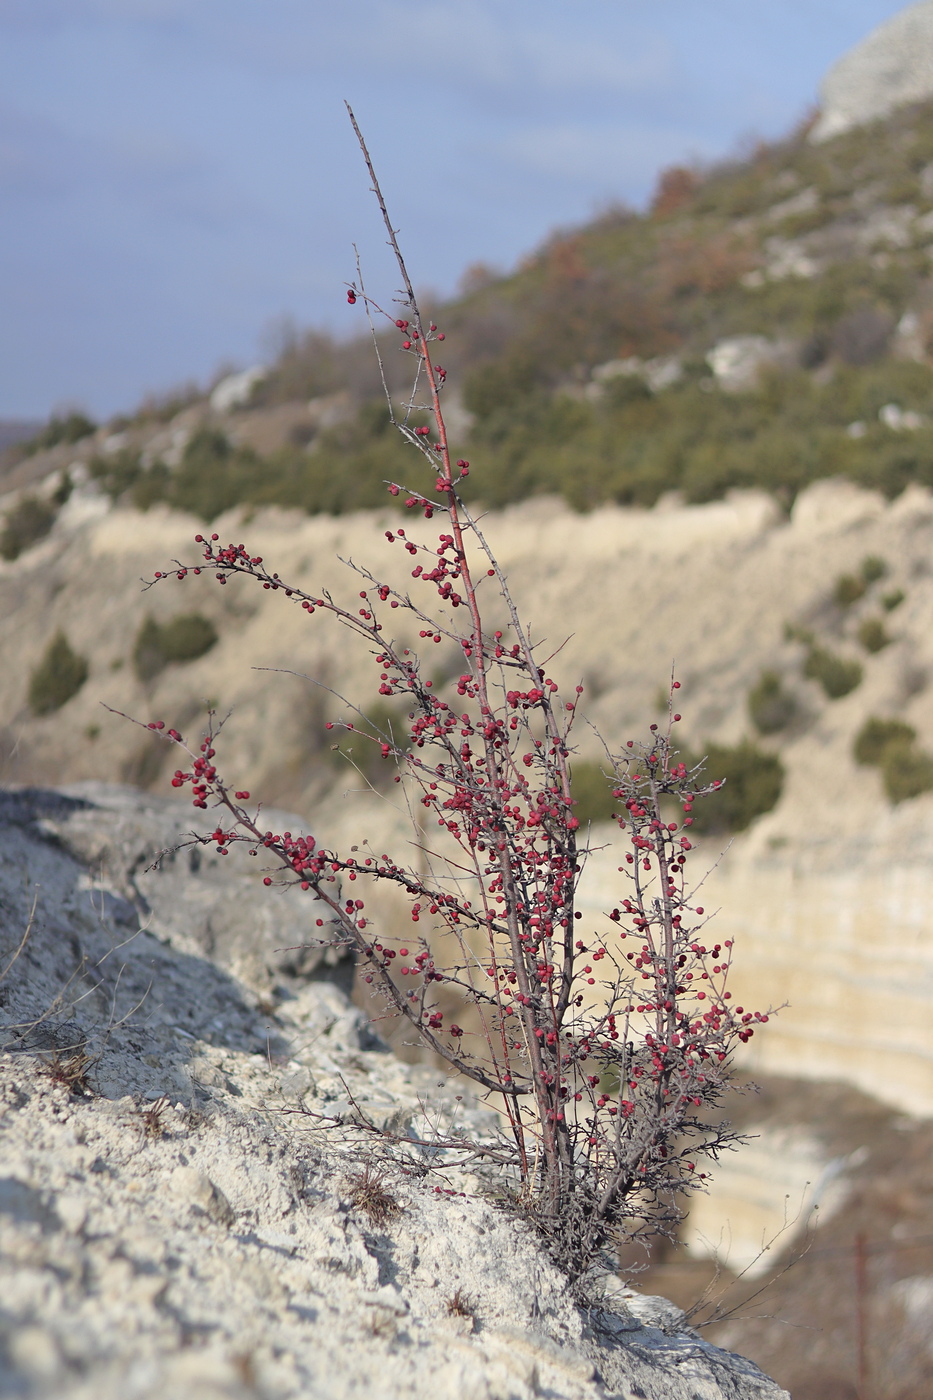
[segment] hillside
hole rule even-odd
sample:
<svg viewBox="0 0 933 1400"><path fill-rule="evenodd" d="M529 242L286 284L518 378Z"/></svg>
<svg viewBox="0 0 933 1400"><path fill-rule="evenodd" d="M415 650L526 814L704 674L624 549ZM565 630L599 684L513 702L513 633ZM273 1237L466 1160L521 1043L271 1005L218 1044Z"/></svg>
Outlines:
<svg viewBox="0 0 933 1400"><path fill-rule="evenodd" d="M665 171L648 214L619 208L578 229L555 233L509 277L473 268L459 300L430 310L445 330L444 358L454 438L472 457L471 494L493 506L556 491L580 511L608 502L649 505L672 489L694 502L721 498L731 487L763 487L787 505L808 481L839 474L892 496L910 482L933 484L933 370L928 362L933 325L933 103L904 106L885 119L816 143L805 129L719 168ZM211 398L194 392L153 404L76 442L71 420L35 439L36 452L8 448L3 461L11 489L81 460L109 493L145 508L160 499L209 519L236 503L292 505L311 512L348 510L383 503L383 479L416 471L387 426L371 346L365 336L343 342L313 331L288 342L268 372L223 385ZM389 337L385 342L391 386L401 396L409 361ZM347 309L347 328L362 325L359 306Z"/></svg>

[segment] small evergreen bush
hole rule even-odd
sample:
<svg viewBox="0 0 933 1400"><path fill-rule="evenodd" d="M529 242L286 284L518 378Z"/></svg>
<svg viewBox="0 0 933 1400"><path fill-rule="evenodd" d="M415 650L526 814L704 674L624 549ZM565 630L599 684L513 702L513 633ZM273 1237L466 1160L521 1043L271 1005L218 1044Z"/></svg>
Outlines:
<svg viewBox="0 0 933 1400"><path fill-rule="evenodd" d="M916 731L912 726L901 720L870 717L861 728L854 742L853 754L857 763L863 766L880 766L884 759L885 752L893 746L904 748L912 745L916 738Z"/></svg>
<svg viewBox="0 0 933 1400"><path fill-rule="evenodd" d="M882 767L882 775L886 793L893 805L933 790L933 756L913 746L907 747L893 746L887 750Z"/></svg>
<svg viewBox="0 0 933 1400"><path fill-rule="evenodd" d="M71 444L93 434L97 428L97 424L82 412L76 411L61 416L53 415L46 426L24 446L28 455L32 455L40 451L49 449L62 443Z"/></svg>
<svg viewBox="0 0 933 1400"><path fill-rule="evenodd" d="M783 689L780 676L774 670L765 670L749 693L747 702L750 717L759 733L765 735L776 733L786 728L797 714L797 704L793 695Z"/></svg>
<svg viewBox="0 0 933 1400"><path fill-rule="evenodd" d="M779 800L783 786L785 771L780 758L759 748L747 740L734 747L712 744L707 746L704 761L703 784L722 781L723 787L709 795L694 816L694 829L701 834L735 832L746 829L755 818L772 810ZM684 755L684 761L690 770L703 758Z"/></svg>
<svg viewBox="0 0 933 1400"><path fill-rule="evenodd" d="M615 812L619 810L619 801L612 797L612 789L618 785L616 780L605 776L602 765L595 762L574 762L572 770L572 793L576 804L574 813L583 826L590 822L598 822L611 820Z"/></svg>
<svg viewBox="0 0 933 1400"><path fill-rule="evenodd" d="M917 746L915 728L901 720L869 717L854 740L853 754L857 763L864 766L874 766L880 768L886 793L893 804L933 790L933 758Z"/></svg>
<svg viewBox="0 0 933 1400"><path fill-rule="evenodd" d="M26 496L7 513L0 537L0 554L6 560L11 561L47 535L55 519L55 510L51 503L34 496Z"/></svg>
<svg viewBox="0 0 933 1400"><path fill-rule="evenodd" d="M855 574L843 574L838 577L835 583L833 591L833 599L838 607L845 609L851 606L865 594L867 586L865 579Z"/></svg>
<svg viewBox="0 0 933 1400"><path fill-rule="evenodd" d="M153 680L169 663L184 663L199 659L218 642L218 634L212 622L198 613L178 615L162 625L150 616L144 620L137 635L133 651L134 668L139 679L145 682Z"/></svg>
<svg viewBox="0 0 933 1400"><path fill-rule="evenodd" d="M828 698L833 699L843 698L858 686L863 678L863 668L858 661L845 659L817 645L813 645L806 658L803 669L806 676L819 682Z"/></svg>
<svg viewBox="0 0 933 1400"><path fill-rule="evenodd" d="M870 555L863 560L860 569L861 576L867 586L885 577L888 571L887 561L876 555Z"/></svg>
<svg viewBox="0 0 933 1400"><path fill-rule="evenodd" d="M884 594L881 599L882 604L886 611L890 612L896 609L905 600L906 594L902 589L898 588Z"/></svg>
<svg viewBox="0 0 933 1400"><path fill-rule="evenodd" d="M885 648L892 640L885 628L883 620L877 616L870 616L863 619L859 625L857 634L859 641L866 651L873 654Z"/></svg>
<svg viewBox="0 0 933 1400"><path fill-rule="evenodd" d="M89 671L87 659L73 652L64 633L60 630L52 639L42 659L31 675L28 694L28 705L35 716L43 716L58 710L76 695L86 681Z"/></svg>

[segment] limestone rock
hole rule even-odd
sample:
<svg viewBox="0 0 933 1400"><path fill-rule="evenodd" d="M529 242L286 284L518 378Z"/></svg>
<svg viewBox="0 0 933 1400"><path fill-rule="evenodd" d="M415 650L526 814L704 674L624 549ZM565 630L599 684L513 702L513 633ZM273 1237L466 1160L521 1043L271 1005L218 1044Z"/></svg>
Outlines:
<svg viewBox="0 0 933 1400"><path fill-rule="evenodd" d="M822 141L885 116L898 107L912 102L923 101L933 96L933 0L919 0L877 27L829 70L822 85L822 112L811 133L811 140Z"/></svg>
<svg viewBox="0 0 933 1400"><path fill-rule="evenodd" d="M42 1400L388 1400L400 1395L438 1400L601 1400L630 1395L649 1400L780 1400L785 1394L752 1364L698 1339L673 1306L616 1287L581 1311L528 1227L502 1213L452 1170L443 1177L383 1169L399 1211L390 1221L373 1222L355 1202L353 1181L362 1169L361 1142L324 1111L343 1093L379 1112L404 1116L414 1156L437 1160L430 1123L457 1119L482 1132L486 1111L460 1103L435 1070L402 1064L359 1034L360 1015L322 965L282 972L276 1011L262 1010L254 990L233 972L230 942L184 939L187 902L204 918L185 862L167 863L139 901L141 862L166 836L166 812L126 791L0 793L0 1299L0 1392ZM230 911L218 882L204 903ZM94 857L96 876L75 855L79 849ZM299 1080L303 1109L296 1111L293 1080Z"/></svg>
<svg viewBox="0 0 933 1400"><path fill-rule="evenodd" d="M225 413L242 406L248 402L256 386L268 377L269 371L265 366L254 366L245 370L226 376L217 383L210 395L210 407L217 413Z"/></svg>

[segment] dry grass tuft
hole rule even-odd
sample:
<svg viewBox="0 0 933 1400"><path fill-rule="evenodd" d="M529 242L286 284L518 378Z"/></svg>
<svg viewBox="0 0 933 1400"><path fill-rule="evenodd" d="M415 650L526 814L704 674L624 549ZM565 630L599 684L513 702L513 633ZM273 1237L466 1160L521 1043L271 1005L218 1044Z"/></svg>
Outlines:
<svg viewBox="0 0 933 1400"><path fill-rule="evenodd" d="M72 1094L80 1096L91 1096L93 1092L88 1076L88 1072L91 1066L91 1059L82 1051L77 1051L67 1056L56 1050L51 1059L47 1063L48 1073L53 1082L67 1088Z"/></svg>
<svg viewBox="0 0 933 1400"><path fill-rule="evenodd" d="M385 1177L371 1167L366 1167L364 1171L351 1178L349 1182L349 1196L351 1203L365 1214L373 1225L382 1226L389 1223L401 1214L402 1208L397 1198L387 1185Z"/></svg>

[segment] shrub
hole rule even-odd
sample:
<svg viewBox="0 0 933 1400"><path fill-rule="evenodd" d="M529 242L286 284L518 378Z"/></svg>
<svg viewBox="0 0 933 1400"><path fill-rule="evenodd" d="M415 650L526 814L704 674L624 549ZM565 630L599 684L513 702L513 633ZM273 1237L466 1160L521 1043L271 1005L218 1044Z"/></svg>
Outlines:
<svg viewBox="0 0 933 1400"><path fill-rule="evenodd" d="M82 412L75 411L62 416L52 416L46 426L24 446L27 453L32 454L51 448L62 443L74 443L94 433L98 425Z"/></svg>
<svg viewBox="0 0 933 1400"><path fill-rule="evenodd" d="M34 715L43 716L58 710L77 694L85 682L89 673L87 660L73 651L64 633L60 630L50 642L42 659L31 675L28 693L28 704Z"/></svg>
<svg viewBox="0 0 933 1400"><path fill-rule="evenodd" d="M867 585L865 579L855 574L843 574L838 577L834 585L833 594L834 603L841 608L849 608L865 594Z"/></svg>
<svg viewBox="0 0 933 1400"><path fill-rule="evenodd" d="M695 818L695 829L701 833L722 833L743 831L758 817L772 810L780 798L785 774L783 764L778 756L760 749L746 740L734 748L714 744L707 746L703 767L710 782L723 784L706 798ZM690 768L696 766L696 759L688 756L685 760Z"/></svg>
<svg viewBox="0 0 933 1400"><path fill-rule="evenodd" d="M347 762L352 766L363 780L377 790L391 785L395 775L395 767L385 761L382 752L383 741L393 745L405 726L405 717L398 705L391 706L383 702L372 706L352 722L343 738L327 750L327 756L345 775ZM315 705L311 721L314 731L313 740L319 738L319 732L324 726L322 715Z"/></svg>
<svg viewBox="0 0 933 1400"><path fill-rule="evenodd" d="M856 737L853 747L853 754L857 763L864 766L881 766L887 751L892 747L907 748L912 746L916 738L916 731L912 726L901 720L870 717L864 724Z"/></svg>
<svg viewBox="0 0 933 1400"><path fill-rule="evenodd" d="M891 802L895 804L933 790L933 756L913 746L904 747L892 746L886 752L881 767L885 791Z"/></svg>
<svg viewBox="0 0 933 1400"><path fill-rule="evenodd" d="M833 699L843 698L858 686L863 678L863 669L859 661L842 658L822 647L813 645L804 661L804 675L819 682L828 698Z"/></svg>
<svg viewBox="0 0 933 1400"><path fill-rule="evenodd" d="M779 674L772 670L764 670L754 688L750 690L747 703L750 717L759 733L766 735L779 732L787 727L797 714L797 703L793 695L784 690Z"/></svg>
<svg viewBox="0 0 933 1400"><path fill-rule="evenodd" d="M139 452L125 448L107 456L94 456L88 464L89 474L114 501L133 487L145 473L141 463L141 456Z"/></svg>
<svg viewBox="0 0 933 1400"><path fill-rule="evenodd" d="M52 504L34 496L26 496L7 513L0 537L0 555L10 562L48 534L55 520L55 511Z"/></svg>
<svg viewBox="0 0 933 1400"><path fill-rule="evenodd" d="M888 567L884 559L876 555L870 555L863 560L860 569L861 576L865 582L869 586L887 575Z"/></svg>
<svg viewBox="0 0 933 1400"><path fill-rule="evenodd" d="M874 654L885 648L892 640L885 628L883 620L876 616L870 616L863 619L859 625L857 634L859 642L870 653Z"/></svg>
<svg viewBox="0 0 933 1400"><path fill-rule="evenodd" d="M458 492L470 464L451 458L438 394L445 377L432 363L438 329L423 320L361 136L359 137L406 292L386 314L355 284L347 297L396 327L433 402L432 431L397 425L410 448L420 452L426 492L405 497L412 524L384 531L390 549L420 559L405 589L381 581L368 569L352 566L352 599L314 594L281 579L243 546L198 537L199 563L166 570L160 578L197 571L224 584L242 574L309 615L332 614L379 663L378 703L398 702L408 719L395 732L369 739L418 815L414 862L356 846L338 853L307 833L265 831L257 804L223 777L215 719L200 743L150 722L184 756L172 786L190 788L195 809L212 808L210 829L191 838L191 845L263 847L267 885L286 884L310 897L309 917L356 954L362 981L429 1051L503 1104L493 1161L506 1178L504 1191L536 1225L575 1285L620 1235L672 1230L680 1216L671 1199L700 1186L697 1157L716 1157L734 1136L711 1116L726 1089L731 1052L767 1017L734 1006L726 986L732 945L707 947L706 918L686 874L694 807L711 789L677 753L673 728L680 716L607 759L619 796L619 824L626 847L619 903L583 923L576 892L585 859L569 770L581 688L563 699L512 599L507 581ZM436 682L429 661L393 638L405 615L427 643L445 634L457 642L459 673ZM387 884L407 897L412 929L404 936L374 924L364 896L371 885ZM489 1158L490 1148L458 1132L433 1146ZM445 996L452 992L464 1001L474 1022L457 1025ZM749 777L742 812L762 810L763 797ZM421 535L415 521L438 513L443 529ZM367 737L355 720L333 720L328 727ZM486 597L507 622L483 624ZM773 775L776 760L761 754L756 772Z"/></svg>
<svg viewBox="0 0 933 1400"><path fill-rule="evenodd" d="M906 596L904 590L897 588L882 595L881 602L886 611L890 612L896 609L905 600Z"/></svg>
<svg viewBox="0 0 933 1400"><path fill-rule="evenodd" d="M143 681L153 680L169 663L184 663L199 659L218 642L218 633L210 620L196 613L178 615L162 624L150 616L144 620L138 632L133 651L133 662L138 678Z"/></svg>
<svg viewBox="0 0 933 1400"><path fill-rule="evenodd" d="M607 777L604 770L608 765L591 762L576 762L572 765L571 784L572 794L576 805L573 813L581 823L610 821L619 809L619 801L612 796L612 788L618 786L613 776Z"/></svg>
<svg viewBox="0 0 933 1400"><path fill-rule="evenodd" d="M861 728L853 744L853 752L856 762L864 766L874 766L880 768L886 793L893 804L933 790L933 758L916 745L916 732L912 726L901 720L870 717Z"/></svg>

